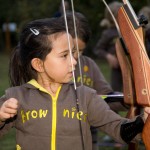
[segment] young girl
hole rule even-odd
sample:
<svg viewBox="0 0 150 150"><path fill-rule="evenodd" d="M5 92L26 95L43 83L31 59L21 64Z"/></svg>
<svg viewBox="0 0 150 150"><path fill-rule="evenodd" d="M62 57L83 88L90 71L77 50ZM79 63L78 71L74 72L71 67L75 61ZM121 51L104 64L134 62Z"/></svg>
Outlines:
<svg viewBox="0 0 150 150"><path fill-rule="evenodd" d="M79 62L76 66L75 74L77 86L81 85L81 75L82 75L82 78L83 84L96 90L98 94L102 95L117 94L117 92L114 92L109 84L104 77L101 71L95 62L90 58L84 55L82 55L84 52L90 38L91 34L91 29L90 29L88 21L84 15L78 12L75 12L74 14L74 18L73 20L73 14L72 12L68 12L66 15L67 19L69 32L73 38L74 42L74 44L77 48L76 39L76 37L74 25L74 20L75 19L78 46L80 57L79 56L80 61L80 65L79 66ZM125 107L124 102L120 100L118 102L116 98L116 102L108 102L109 105L112 110L116 112L121 111L127 111L127 107ZM93 150L95 150L99 149L98 142L98 129L92 127L91 130L92 135L92 139L93 145L92 144ZM60 23L64 26L65 26L64 17L63 15L60 19ZM76 51L75 56L75 58L78 59L78 55ZM82 74L81 74L80 73L80 68L81 66L81 70Z"/></svg>
<svg viewBox="0 0 150 150"><path fill-rule="evenodd" d="M11 82L14 87L7 89L5 95L0 100L0 118L1 122L0 135L3 135L11 127L16 127L16 144L17 150L49 150L47 149L56 150L91 150L92 148L90 126L97 127L111 136L116 140L123 143L132 140L138 133L142 131L144 123L141 115L134 120L128 120L119 116L119 115L113 112L109 107L96 93L96 91L84 86L80 86L75 90L74 85L71 81L73 76L72 72L74 71L75 66L77 63L73 56L74 54L74 46L72 37L66 33L64 28L58 24L57 19L47 19L45 20L39 20L29 23L23 30L20 37L19 47L14 52L10 65L10 76Z"/></svg>

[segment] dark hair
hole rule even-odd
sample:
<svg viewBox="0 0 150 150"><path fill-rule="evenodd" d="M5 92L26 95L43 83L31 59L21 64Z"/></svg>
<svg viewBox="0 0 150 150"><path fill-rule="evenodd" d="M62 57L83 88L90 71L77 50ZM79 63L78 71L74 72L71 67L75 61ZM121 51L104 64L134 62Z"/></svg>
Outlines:
<svg viewBox="0 0 150 150"><path fill-rule="evenodd" d="M64 33L66 29L62 26L61 26L56 18L50 18L52 19L47 18L49 19L41 19L33 21L27 24L23 29L21 33L19 43L12 53L10 61L9 68L10 85L13 86L17 86L27 82L32 79L37 79L37 75L36 71L32 68L31 61L34 58L38 58L42 60L46 59L47 54L51 52L52 48L52 39L57 38L58 34ZM55 35L51 38L49 38L53 36L51 35Z"/></svg>
<svg viewBox="0 0 150 150"><path fill-rule="evenodd" d="M77 34L78 38L79 38L86 43L89 41L91 34L91 30L89 26L89 22L88 21L84 15L78 12L75 12L75 19ZM68 24L68 28L69 32L74 39L75 37L75 31L74 27L73 14L72 12L67 12L69 13L66 13L67 22ZM63 25L64 23L64 17L63 15L60 19L62 23Z"/></svg>

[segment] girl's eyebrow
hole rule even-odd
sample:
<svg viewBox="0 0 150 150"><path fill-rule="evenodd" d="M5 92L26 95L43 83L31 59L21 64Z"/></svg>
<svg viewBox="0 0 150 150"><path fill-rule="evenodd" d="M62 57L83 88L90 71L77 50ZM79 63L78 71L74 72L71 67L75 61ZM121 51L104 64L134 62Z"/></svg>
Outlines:
<svg viewBox="0 0 150 150"><path fill-rule="evenodd" d="M65 50L61 52L60 53L60 54L64 53L68 53L70 50L68 49L66 50ZM75 46L71 49L71 51L72 51L76 49Z"/></svg>
<svg viewBox="0 0 150 150"><path fill-rule="evenodd" d="M65 50L59 53L60 54L68 53L69 51L70 50Z"/></svg>

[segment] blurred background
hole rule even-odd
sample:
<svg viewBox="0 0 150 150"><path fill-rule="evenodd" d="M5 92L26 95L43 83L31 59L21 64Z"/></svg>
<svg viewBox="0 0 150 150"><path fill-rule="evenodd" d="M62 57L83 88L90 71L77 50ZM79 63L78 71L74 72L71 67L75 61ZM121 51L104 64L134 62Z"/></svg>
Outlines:
<svg viewBox="0 0 150 150"><path fill-rule="evenodd" d="M8 70L9 56L11 52L18 42L18 35L23 25L32 20L43 18L53 17L59 9L60 4L62 0L20 0L0 0L0 95L3 95L6 88L9 87L8 74ZM100 0L74 0L74 10L80 12L86 16L89 22L92 32L92 36L87 46L85 53L89 57L93 58L100 68L109 83L110 77L110 69L106 60L100 60L93 54L92 50L99 38L104 28L100 26L100 21L104 18L104 14L105 6ZM13 128L7 135L0 139L0 150L15 150L15 131ZM150 0L143 0L139 2L139 0L132 0L130 2L134 9L136 13L144 6L150 6ZM107 145L99 144L104 147L102 149L112 150L116 150L120 149L124 150L128 148L125 146L115 145L105 146ZM113 1L111 0L106 0L107 4ZM145 149L141 147L140 150ZM98 135L101 137L102 135Z"/></svg>
<svg viewBox="0 0 150 150"><path fill-rule="evenodd" d="M9 53L16 44L18 40L18 34L22 26L27 22L36 19L49 17L53 17L55 13L59 10L60 2L62 1L58 0L31 0L12 0L0 0L0 48L0 52L5 52ZM103 29L99 25L100 22L104 16L104 11L105 7L103 3L99 0L75 0L74 3L75 11L77 11L83 13L87 18L90 24L91 29L93 34L88 46L93 48L95 44L100 35L100 34ZM143 0L139 2L138 0L132 0L131 3L135 11L137 12L144 6L149 5L150 1L148 0ZM92 51L88 50L87 55L92 55ZM108 3L112 2L112 0L107 0L107 4Z"/></svg>

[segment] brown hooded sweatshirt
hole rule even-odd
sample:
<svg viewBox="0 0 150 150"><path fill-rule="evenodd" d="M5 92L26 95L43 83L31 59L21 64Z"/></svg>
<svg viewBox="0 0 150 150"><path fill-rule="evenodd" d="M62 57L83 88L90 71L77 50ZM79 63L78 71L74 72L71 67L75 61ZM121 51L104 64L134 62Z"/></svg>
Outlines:
<svg viewBox="0 0 150 150"><path fill-rule="evenodd" d="M16 144L17 150L83 150L82 143L82 136L84 141L85 150L92 150L92 146L90 126L98 127L102 131L103 131L111 136L117 141L123 143L123 142L120 136L120 127L122 123L130 121L126 119L121 117L110 109L106 102L99 97L96 93L96 91L87 87L83 86L78 87L76 92L72 83L63 85L59 88L55 97L51 96L49 92L39 85L35 80L31 80L30 82L21 86L9 88L10 89L6 90L5 96L1 97L0 102L0 106L6 100L13 97L19 100L19 106L17 114L14 118L7 120L4 125L1 126L0 131L0 137L10 129L8 128L15 127L16 129ZM79 101L79 112L77 111L76 102L77 97ZM81 127L79 126L81 121Z"/></svg>

